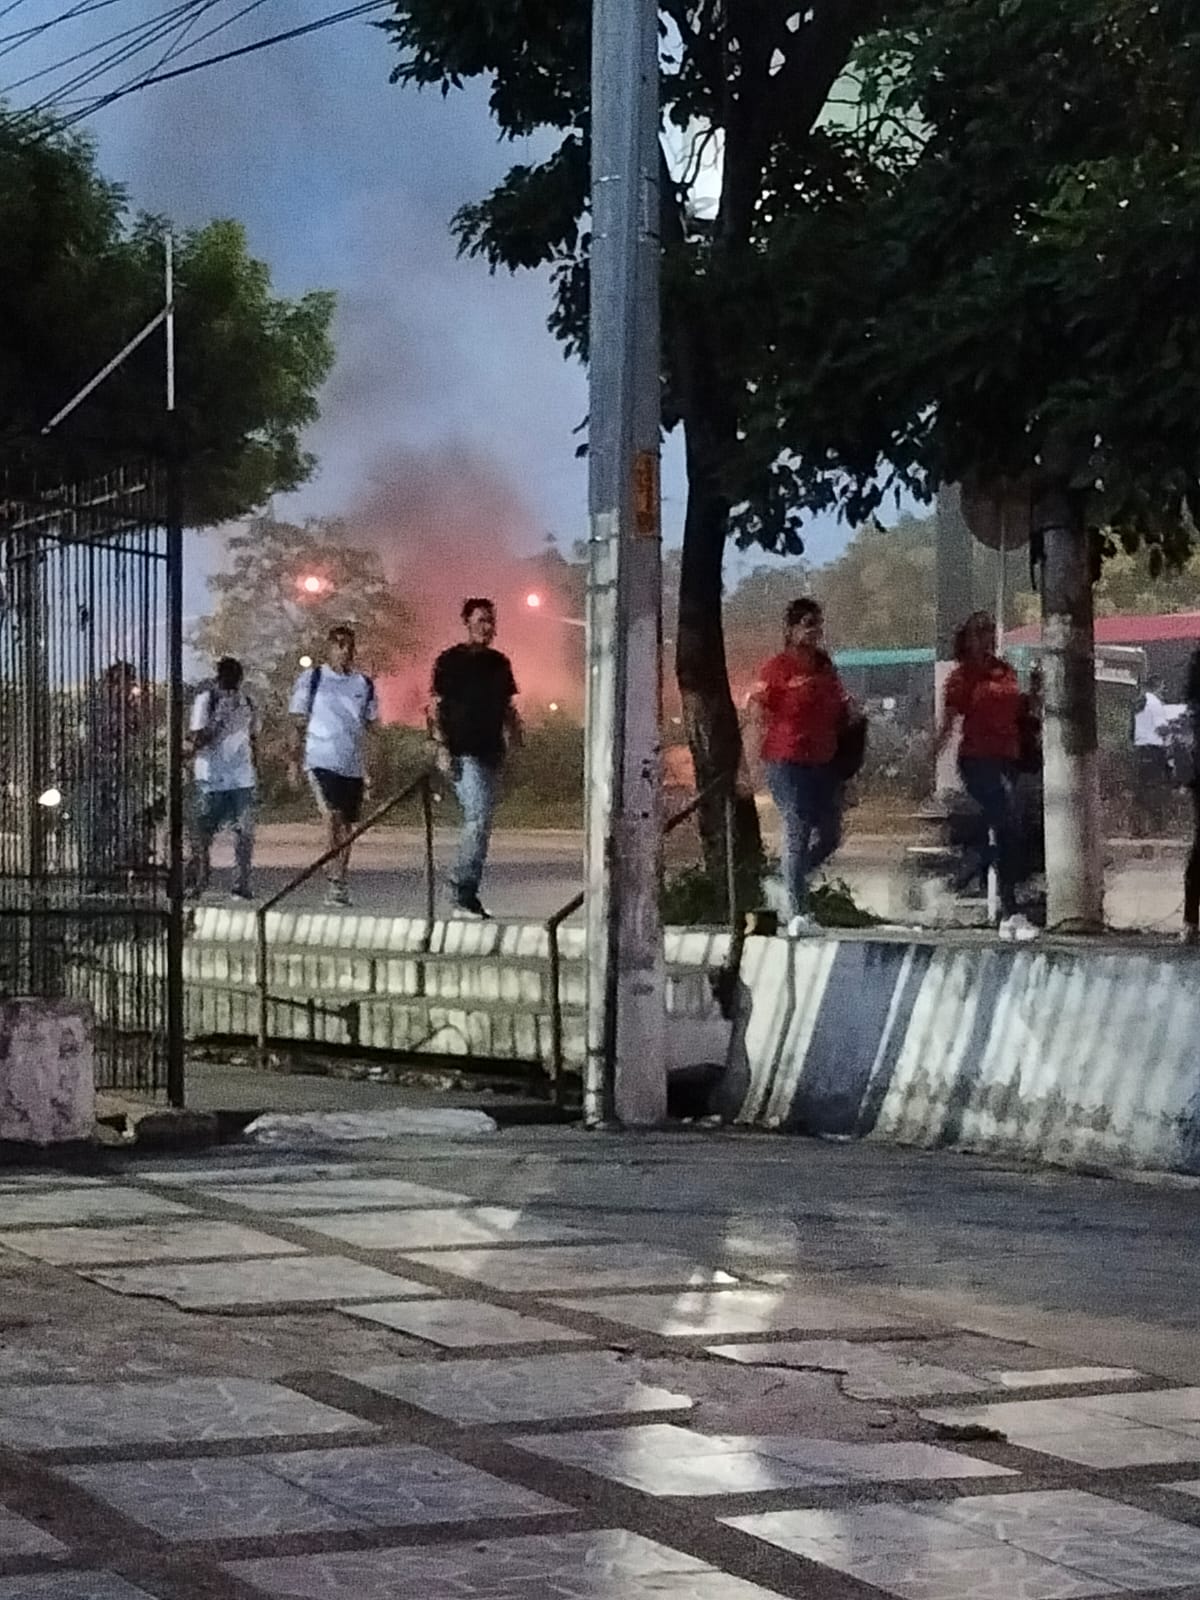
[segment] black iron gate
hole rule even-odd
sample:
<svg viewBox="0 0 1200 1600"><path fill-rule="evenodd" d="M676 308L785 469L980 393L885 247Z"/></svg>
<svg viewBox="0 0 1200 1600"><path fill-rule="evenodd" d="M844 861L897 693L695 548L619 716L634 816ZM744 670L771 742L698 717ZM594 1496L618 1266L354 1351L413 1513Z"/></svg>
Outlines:
<svg viewBox="0 0 1200 1600"><path fill-rule="evenodd" d="M0 486L0 993L86 999L95 1013L98 1085L182 1101L182 914L179 595L180 542L169 513L165 475L155 468L126 468L96 480L6 499Z"/></svg>

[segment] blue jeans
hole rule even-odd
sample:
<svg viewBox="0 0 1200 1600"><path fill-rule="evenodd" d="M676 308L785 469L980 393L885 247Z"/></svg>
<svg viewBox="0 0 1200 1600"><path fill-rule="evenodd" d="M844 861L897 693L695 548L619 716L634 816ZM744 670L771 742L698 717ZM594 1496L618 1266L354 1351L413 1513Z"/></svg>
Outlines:
<svg viewBox="0 0 1200 1600"><path fill-rule="evenodd" d="M460 900L478 896L489 845L494 815L499 796L500 769L474 757L455 757L450 771L456 795L463 813L463 822L456 865L451 882Z"/></svg>
<svg viewBox="0 0 1200 1600"><path fill-rule="evenodd" d="M1017 858L1018 846L1015 795L1016 768L1012 763L997 759L965 757L959 760L960 775L967 794L979 807L990 836L983 858L987 867L995 865L1002 913L1006 918L1017 912Z"/></svg>
<svg viewBox="0 0 1200 1600"><path fill-rule="evenodd" d="M780 761L766 763L768 786L783 823L782 852L782 872L792 916L805 914L808 903L808 883L810 874L834 853L841 840L841 786L831 767Z"/></svg>
<svg viewBox="0 0 1200 1600"><path fill-rule="evenodd" d="M256 795L254 789L197 791L193 814L193 846L187 873L188 889L199 894L207 888L211 869L211 847L213 840L222 827L229 826L234 833L235 853L234 892L249 893L253 852L256 814Z"/></svg>

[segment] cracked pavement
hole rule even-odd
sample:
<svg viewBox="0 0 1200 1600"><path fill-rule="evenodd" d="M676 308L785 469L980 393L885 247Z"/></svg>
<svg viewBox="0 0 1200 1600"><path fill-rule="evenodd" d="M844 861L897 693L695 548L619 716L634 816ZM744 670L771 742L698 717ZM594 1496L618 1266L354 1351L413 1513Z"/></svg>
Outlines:
<svg viewBox="0 0 1200 1600"><path fill-rule="evenodd" d="M519 1129L469 1141L427 1137L298 1154L238 1147L172 1160L101 1159L86 1171L0 1171L0 1600L392 1600L760 1600L772 1596L826 1600L1041 1600L1109 1594L1200 1600L1200 1255L1194 1246L1200 1187L1185 1180L1115 1181L1012 1168L961 1156L718 1132L625 1136Z"/></svg>

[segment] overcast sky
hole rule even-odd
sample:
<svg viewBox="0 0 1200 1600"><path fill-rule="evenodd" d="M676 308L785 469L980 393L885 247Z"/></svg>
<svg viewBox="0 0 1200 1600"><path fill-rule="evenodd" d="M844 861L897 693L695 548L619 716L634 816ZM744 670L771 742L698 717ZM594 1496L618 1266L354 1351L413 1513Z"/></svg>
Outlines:
<svg viewBox="0 0 1200 1600"><path fill-rule="evenodd" d="M545 329L550 287L541 275L491 276L483 263L458 260L448 226L457 206L486 192L513 161L537 157L537 148L499 144L479 84L445 98L388 85L394 54L386 36L359 20L133 95L90 120L105 174L126 184L134 206L167 214L183 226L231 215L246 224L252 251L269 262L277 288L290 295L325 286L338 290L337 363L322 399L323 415L307 442L322 462L315 481L276 509L285 514L340 513L366 497L395 461L462 458L510 488L533 549L549 531L569 542L586 531L586 476L573 431L586 413L586 380ZM142 18L162 16L168 0L89 0L89 13L19 45L0 40L0 89ZM338 9L331 0L258 0L254 13L215 37L199 54L272 33ZM677 440L668 445L664 476L664 524L669 538L678 538L684 491ZM0 22L0 37L68 12L67 0L21 0ZM844 543L845 532L827 524L813 530L809 553L824 560ZM229 19L246 0L212 0L212 19ZM18 102L56 80L53 76L14 90ZM197 567L189 584L191 609L202 573Z"/></svg>

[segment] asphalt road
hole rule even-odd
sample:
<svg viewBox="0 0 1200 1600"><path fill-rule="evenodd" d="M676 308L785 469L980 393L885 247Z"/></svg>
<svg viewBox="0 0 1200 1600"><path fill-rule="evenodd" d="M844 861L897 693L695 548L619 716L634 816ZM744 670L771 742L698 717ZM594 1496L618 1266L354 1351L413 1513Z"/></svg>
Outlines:
<svg viewBox="0 0 1200 1600"><path fill-rule="evenodd" d="M510 830L494 836L482 899L496 917L543 920L571 898L582 885L583 835L572 831ZM1110 846L1107 901L1109 921L1116 927L1172 931L1180 918L1182 895L1182 852L1177 844L1142 848L1125 842ZM377 913L418 914L424 910L424 841L416 830L382 828L363 839L355 849L351 885L356 909ZM883 918L904 921L902 875L906 839L856 835L851 831L828 872L845 879L861 903ZM273 895L320 853L324 841L319 828L310 824L271 824L260 829L256 853L255 888L260 897ZM436 838L439 910L450 908L446 878L455 853L455 833L439 829ZM224 837L214 851L214 890L210 898L220 898L227 887L232 848ZM319 878L298 890L288 903L298 909L319 906L325 889ZM695 840L680 836L672 841L671 864L678 866L697 859Z"/></svg>

